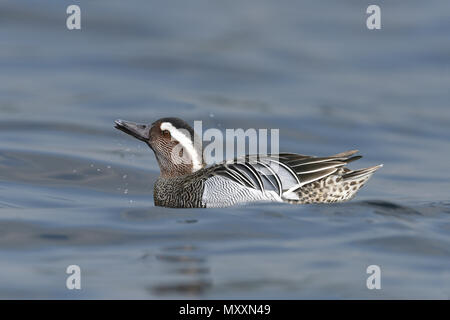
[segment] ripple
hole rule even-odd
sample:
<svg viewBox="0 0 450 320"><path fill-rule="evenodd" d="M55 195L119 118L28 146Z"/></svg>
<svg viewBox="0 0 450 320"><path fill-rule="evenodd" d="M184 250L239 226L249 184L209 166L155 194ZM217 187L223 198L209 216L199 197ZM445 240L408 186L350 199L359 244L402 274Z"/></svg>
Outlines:
<svg viewBox="0 0 450 320"><path fill-rule="evenodd" d="M382 210L377 210L377 213L391 215L422 215L420 212L410 207L409 207L391 202L380 200L370 200L372 201L368 201L362 202L365 204L371 207L373 207Z"/></svg>
<svg viewBox="0 0 450 320"><path fill-rule="evenodd" d="M195 296L197 295L204 294L207 290L211 288L212 283L208 281L193 281L191 282L182 282L163 284L158 285L148 288L148 289L152 294L156 294L157 296L172 295L176 295L178 294Z"/></svg>

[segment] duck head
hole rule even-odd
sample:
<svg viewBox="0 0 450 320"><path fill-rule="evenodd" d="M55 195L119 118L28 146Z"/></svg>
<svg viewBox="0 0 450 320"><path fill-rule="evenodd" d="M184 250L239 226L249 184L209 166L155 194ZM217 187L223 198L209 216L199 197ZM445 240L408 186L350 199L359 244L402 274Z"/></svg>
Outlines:
<svg viewBox="0 0 450 320"><path fill-rule="evenodd" d="M195 134L193 129L183 120L176 118L163 118L158 120L150 125L121 120L115 120L115 128L116 128L146 143L154 152L161 171L161 176L165 178L171 178L191 174L200 169L205 165L202 159L202 152L201 141Z"/></svg>

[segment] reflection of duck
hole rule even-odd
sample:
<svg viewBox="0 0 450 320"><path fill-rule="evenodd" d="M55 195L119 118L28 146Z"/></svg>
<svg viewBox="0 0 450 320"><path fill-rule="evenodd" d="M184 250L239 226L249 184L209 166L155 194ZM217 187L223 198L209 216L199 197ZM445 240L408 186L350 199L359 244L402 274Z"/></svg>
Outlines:
<svg viewBox="0 0 450 320"><path fill-rule="evenodd" d="M161 173L154 186L154 198L156 206L177 207L224 207L241 203L269 201L296 203L316 203L345 201L351 199L381 165L352 171L344 166L362 156L353 156L358 150L349 151L327 157L316 157L290 153L283 153L275 155L252 155L206 167L202 159L201 150L194 145L194 131L186 122L177 118L163 118L150 125L140 124L119 120L115 122L116 128L129 134L142 141L146 142L155 153Z"/></svg>
<svg viewBox="0 0 450 320"><path fill-rule="evenodd" d="M161 253L156 255L156 259L162 263L165 273L173 274L176 276L170 281L166 280L153 285L150 289L155 295L173 295L179 294L196 296L205 293L213 285L209 277L210 270L205 256L199 255L197 247L183 244L184 245L163 248Z"/></svg>

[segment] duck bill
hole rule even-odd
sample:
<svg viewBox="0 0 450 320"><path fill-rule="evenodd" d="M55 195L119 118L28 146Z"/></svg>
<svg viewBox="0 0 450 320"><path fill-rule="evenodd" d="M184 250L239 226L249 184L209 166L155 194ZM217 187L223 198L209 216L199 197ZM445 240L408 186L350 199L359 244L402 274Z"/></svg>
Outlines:
<svg viewBox="0 0 450 320"><path fill-rule="evenodd" d="M122 120L116 120L115 123L115 128L124 132L140 140L148 143L150 136L149 137L150 131L150 126L144 124L140 124Z"/></svg>

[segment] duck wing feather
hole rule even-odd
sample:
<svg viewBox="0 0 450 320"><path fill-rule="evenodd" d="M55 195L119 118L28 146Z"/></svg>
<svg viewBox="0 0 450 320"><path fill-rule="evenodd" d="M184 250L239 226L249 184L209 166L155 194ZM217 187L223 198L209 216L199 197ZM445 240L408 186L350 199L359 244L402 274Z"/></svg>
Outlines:
<svg viewBox="0 0 450 320"><path fill-rule="evenodd" d="M348 163L362 157L356 156L350 157L358 151L352 150L327 157L317 157L291 153L284 153L268 155L249 155L215 165L209 168L209 176L221 176L229 179L243 186L264 192L269 191L275 192L281 197L283 193L295 191L304 185L324 178L336 172L339 168L343 167Z"/></svg>

